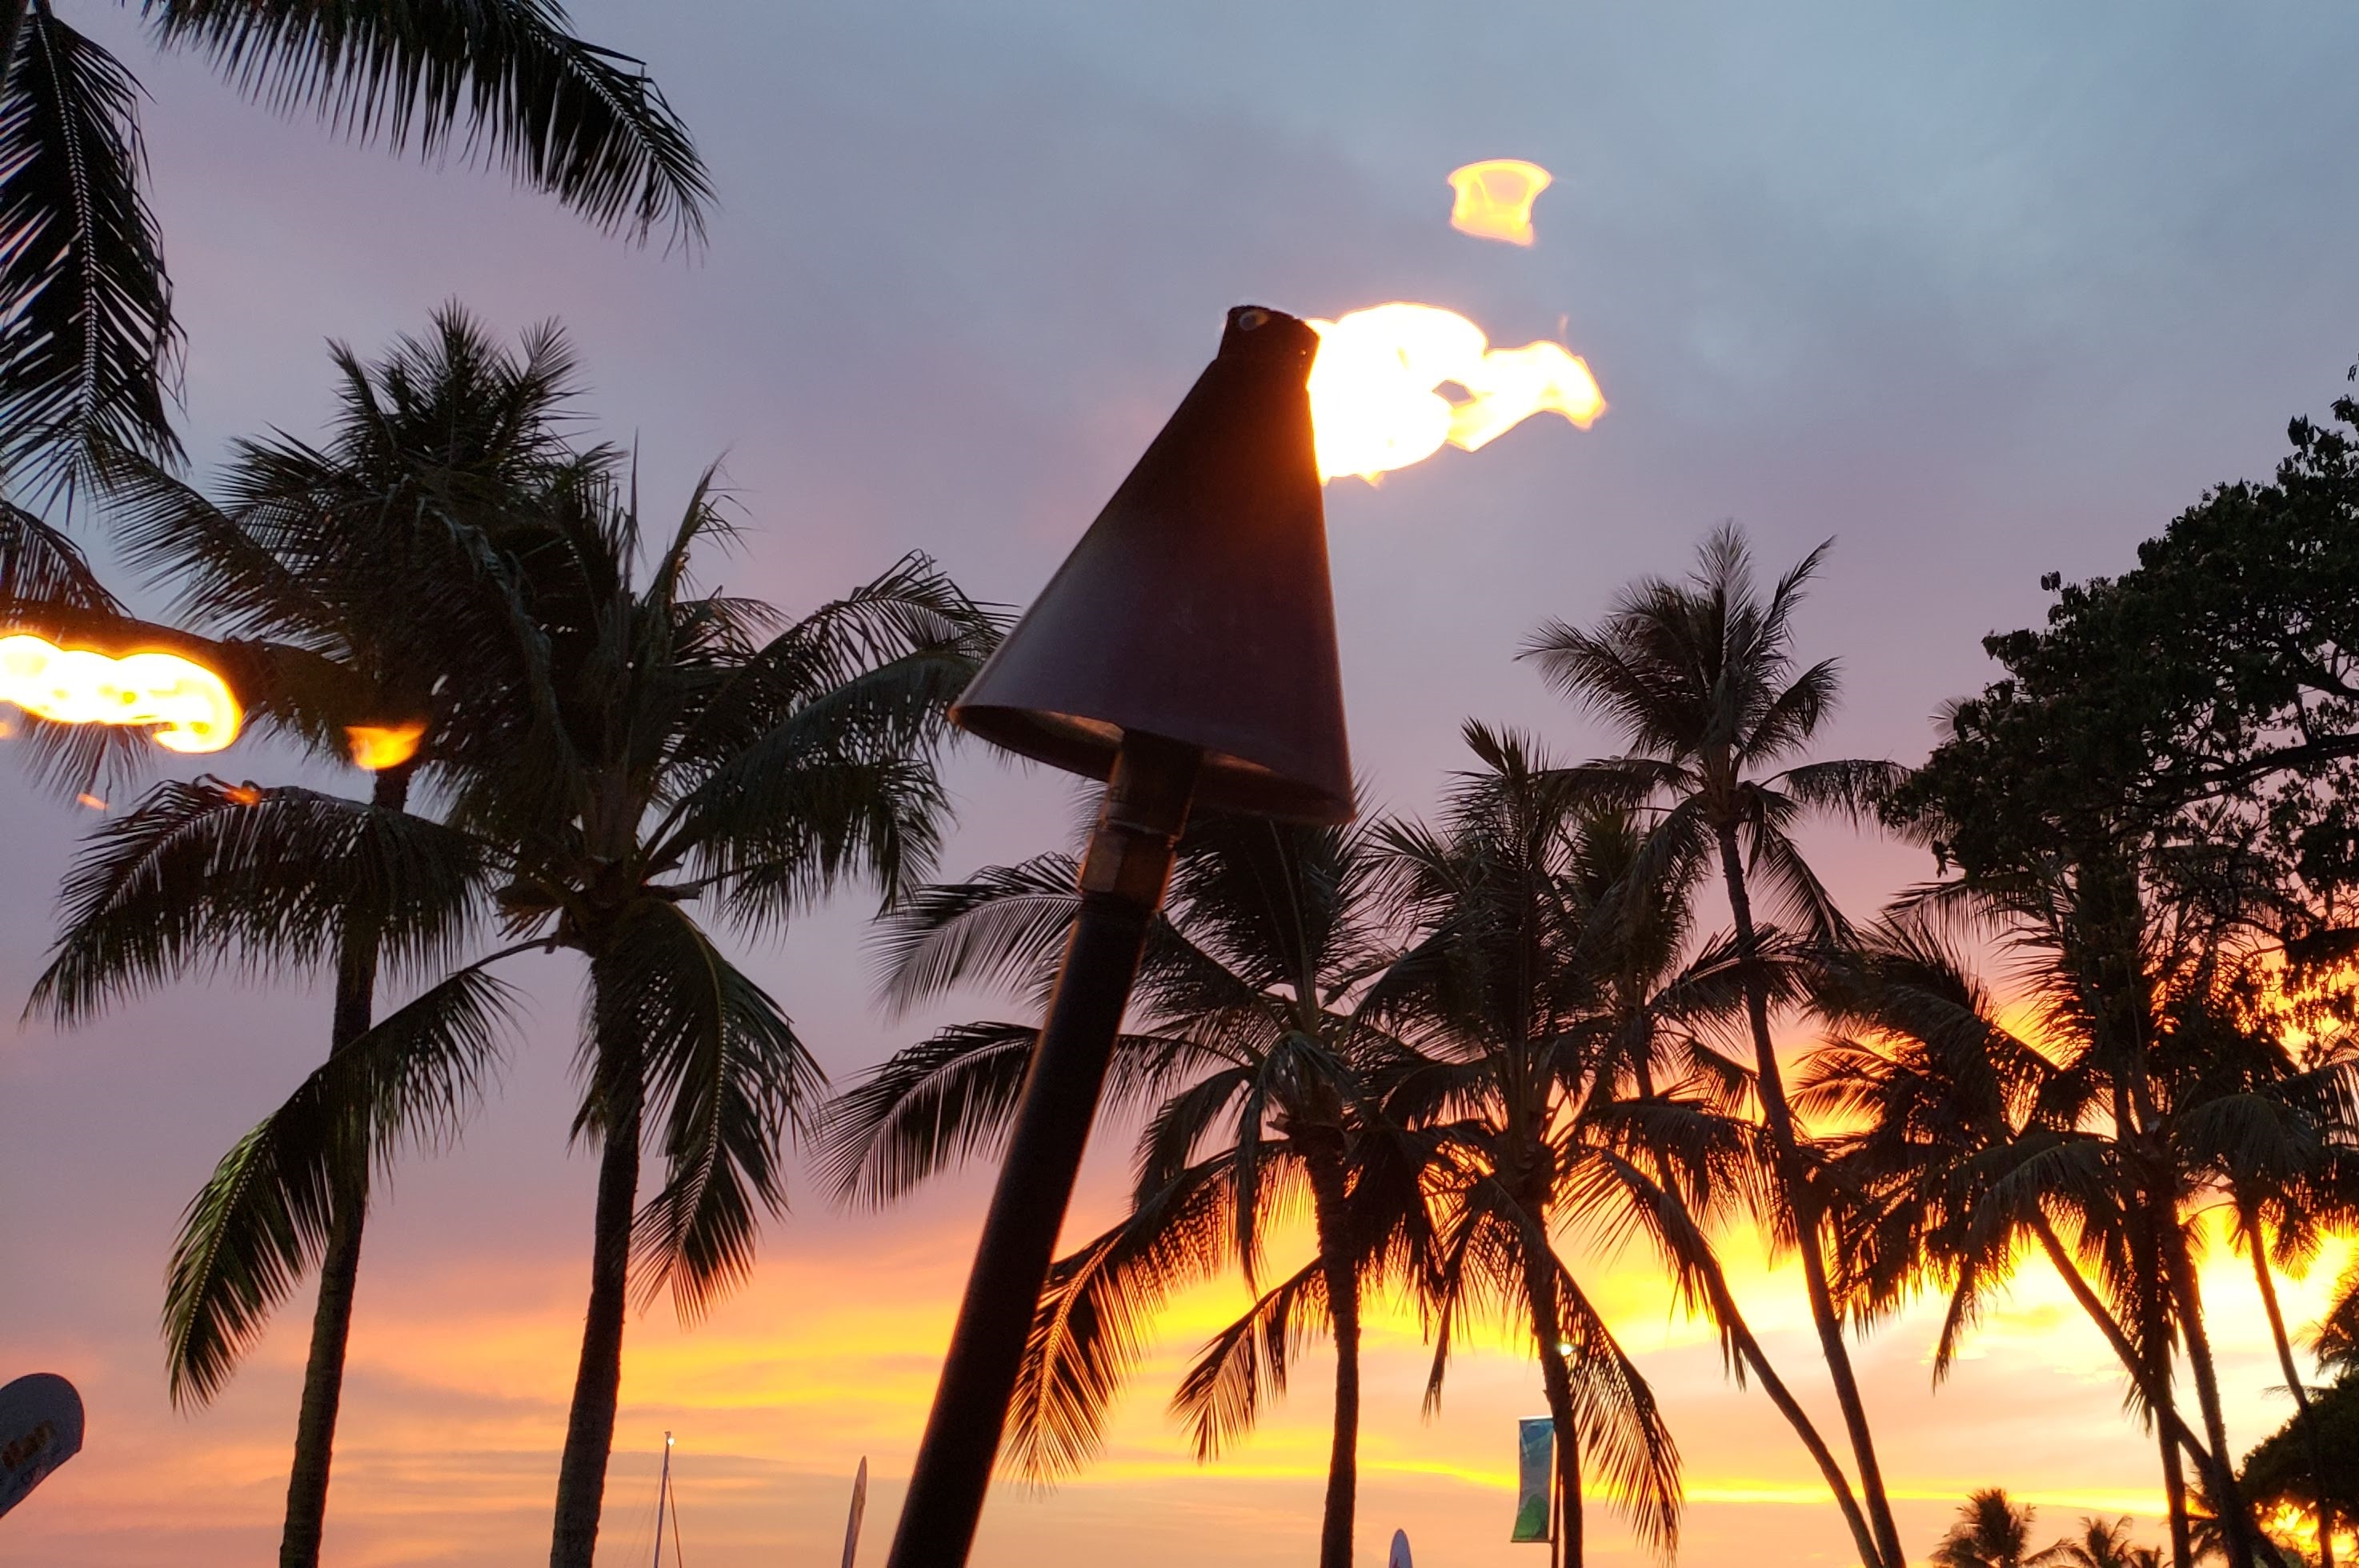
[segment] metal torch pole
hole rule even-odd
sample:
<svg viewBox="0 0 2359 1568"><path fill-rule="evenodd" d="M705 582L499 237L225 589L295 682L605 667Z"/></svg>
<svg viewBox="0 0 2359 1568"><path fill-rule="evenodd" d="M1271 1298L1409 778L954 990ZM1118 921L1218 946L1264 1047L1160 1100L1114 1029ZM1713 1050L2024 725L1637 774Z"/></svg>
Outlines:
<svg viewBox="0 0 2359 1568"><path fill-rule="evenodd" d="M971 1547L1034 1317L1151 921L1160 905L1202 753L1193 747L1134 731L1124 739L1080 875L1081 907L1021 1094L1017 1114L887 1562L888 1568L962 1568Z"/></svg>

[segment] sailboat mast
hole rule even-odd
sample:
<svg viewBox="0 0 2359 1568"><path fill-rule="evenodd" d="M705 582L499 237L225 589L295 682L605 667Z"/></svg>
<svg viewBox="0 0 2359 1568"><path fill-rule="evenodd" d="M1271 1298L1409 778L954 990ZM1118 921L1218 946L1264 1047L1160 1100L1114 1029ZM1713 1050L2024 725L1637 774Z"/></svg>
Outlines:
<svg viewBox="0 0 2359 1568"><path fill-rule="evenodd" d="M663 1534L666 1509L669 1498L669 1474L674 1435L668 1431L665 1434L665 1446L658 1489L658 1507L655 1533L655 1568L660 1568Z"/></svg>

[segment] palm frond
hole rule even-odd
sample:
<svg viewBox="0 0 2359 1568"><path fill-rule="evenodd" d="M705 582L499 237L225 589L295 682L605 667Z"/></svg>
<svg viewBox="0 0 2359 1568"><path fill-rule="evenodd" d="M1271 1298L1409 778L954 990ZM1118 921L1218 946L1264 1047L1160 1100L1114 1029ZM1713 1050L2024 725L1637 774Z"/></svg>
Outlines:
<svg viewBox="0 0 2359 1568"><path fill-rule="evenodd" d="M1234 1195L1226 1162L1217 1157L1191 1169L1136 1206L1122 1222L1053 1265L1036 1312L1010 1411L1002 1465L1039 1485L1076 1471L1094 1454L1102 1442L1103 1416L1122 1381L1143 1355L1154 1314L1175 1291L1215 1274L1225 1259Z"/></svg>
<svg viewBox="0 0 2359 1568"><path fill-rule="evenodd" d="M963 882L924 886L879 918L869 937L879 972L878 994L897 1013L963 984L1006 989L1043 1006L1079 906L1078 863L1071 855L1052 852L1009 866L986 867Z"/></svg>
<svg viewBox="0 0 2359 1568"><path fill-rule="evenodd" d="M27 1007L63 1022L82 1021L115 1000L181 976L219 967L239 970L324 968L347 935L364 935L395 966L422 971L443 960L472 934L491 859L478 840L419 817L293 787L263 788L204 779L159 784L134 809L92 834L61 889L61 933Z"/></svg>
<svg viewBox="0 0 2359 1568"><path fill-rule="evenodd" d="M775 1217L785 1210L784 1149L825 1077L774 999L726 959L678 904L658 901L638 912L592 961L592 981L601 1019L628 1029L642 1065L651 1120L658 1126L667 1180L633 1225L633 1249L643 1300L669 1287L682 1320L693 1321L751 1271L762 1210Z"/></svg>
<svg viewBox="0 0 2359 1568"><path fill-rule="evenodd" d="M106 50L58 19L46 0L35 0L24 13L15 59L7 62L0 116L0 468L14 483L62 488L85 476L94 453L120 448L171 462L182 456L166 405L176 366L178 339L157 225L141 189L146 160L136 112L142 89L129 71Z"/></svg>
<svg viewBox="0 0 2359 1568"><path fill-rule="evenodd" d="M1007 1134L1038 1032L1034 1024L976 1022L944 1029L922 1043L904 1048L829 1104L818 1117L813 1139L816 1167L838 1203L879 1206L893 1201L940 1170L996 1152Z"/></svg>
<svg viewBox="0 0 2359 1568"><path fill-rule="evenodd" d="M65 533L22 507L0 499L0 629L52 632L61 629L58 612L114 617L126 613L119 600L103 586L81 549Z"/></svg>
<svg viewBox="0 0 2359 1568"><path fill-rule="evenodd" d="M199 491L151 459L137 453L114 453L98 469L107 494L110 517L127 559L152 580L170 583L177 591L175 609L206 632L225 636L260 637L313 646L330 643L336 633L336 615L321 600L317 580L309 581L282 551L274 551Z"/></svg>
<svg viewBox="0 0 2359 1568"><path fill-rule="evenodd" d="M1182 1421L1200 1460L1210 1462L1242 1441L1254 1426L1263 1406L1285 1394L1289 1364L1313 1333L1329 1326L1326 1275L1316 1260L1257 1298L1246 1313L1215 1335L1191 1364L1171 1400L1169 1409Z"/></svg>
<svg viewBox="0 0 2359 1568"><path fill-rule="evenodd" d="M342 135L434 158L450 155L504 170L522 183L551 194L600 227L644 237L667 226L676 241L700 243L712 194L708 176L685 128L636 60L574 38L553 0L419 0L396 9L353 0L144 0L142 9L159 45L197 49L245 95L283 113L310 108Z"/></svg>
<svg viewBox="0 0 2359 1568"><path fill-rule="evenodd" d="M204 1404L218 1394L270 1316L324 1249L338 1195L372 1160L386 1161L405 1142L437 1141L453 1136L497 1064L515 994L486 969L503 952L460 969L339 1049L283 1103L233 1147L188 1207L170 1258L164 1323L172 1397L176 1404Z"/></svg>

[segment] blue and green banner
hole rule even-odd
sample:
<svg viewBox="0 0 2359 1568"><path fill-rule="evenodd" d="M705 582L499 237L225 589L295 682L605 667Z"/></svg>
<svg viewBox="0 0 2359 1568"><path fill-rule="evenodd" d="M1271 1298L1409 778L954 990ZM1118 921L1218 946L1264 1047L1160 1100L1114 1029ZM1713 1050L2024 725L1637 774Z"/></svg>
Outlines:
<svg viewBox="0 0 2359 1568"><path fill-rule="evenodd" d="M1518 1500L1510 1541L1516 1542L1544 1542L1552 1539L1551 1501L1554 1435L1552 1420L1549 1417L1523 1418L1519 1422L1518 1445Z"/></svg>

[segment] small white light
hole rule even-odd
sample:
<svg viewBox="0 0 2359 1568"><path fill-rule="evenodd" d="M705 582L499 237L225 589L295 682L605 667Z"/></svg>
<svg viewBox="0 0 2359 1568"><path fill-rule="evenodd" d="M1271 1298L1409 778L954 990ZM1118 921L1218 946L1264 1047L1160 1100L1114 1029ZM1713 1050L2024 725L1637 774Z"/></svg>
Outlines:
<svg viewBox="0 0 2359 1568"><path fill-rule="evenodd" d="M1560 1357L1569 1358L1573 1353L1574 1347L1571 1342L1561 1340L1558 1343L1557 1349Z"/></svg>

